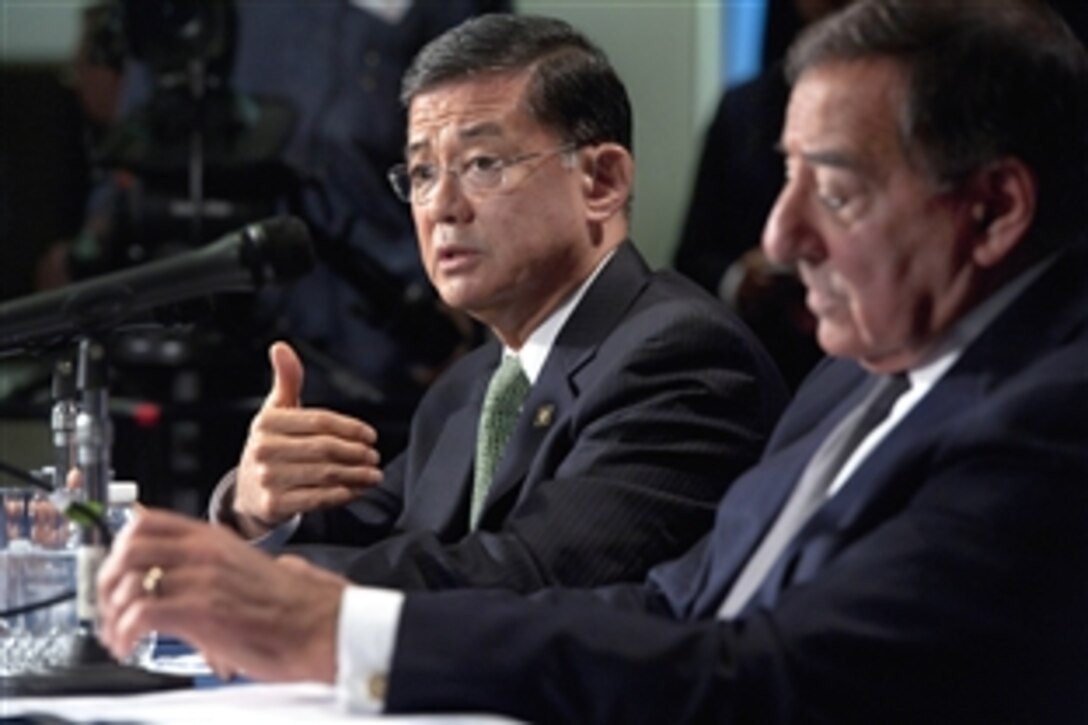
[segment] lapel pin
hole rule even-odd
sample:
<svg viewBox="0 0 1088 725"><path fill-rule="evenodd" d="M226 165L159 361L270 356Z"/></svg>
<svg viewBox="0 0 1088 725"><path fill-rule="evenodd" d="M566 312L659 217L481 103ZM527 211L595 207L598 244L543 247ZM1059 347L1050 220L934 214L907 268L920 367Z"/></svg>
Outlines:
<svg viewBox="0 0 1088 725"><path fill-rule="evenodd" d="M535 413L533 421L533 427L538 428L542 428L549 427L552 423L554 419L555 409L555 405L549 403L539 406Z"/></svg>

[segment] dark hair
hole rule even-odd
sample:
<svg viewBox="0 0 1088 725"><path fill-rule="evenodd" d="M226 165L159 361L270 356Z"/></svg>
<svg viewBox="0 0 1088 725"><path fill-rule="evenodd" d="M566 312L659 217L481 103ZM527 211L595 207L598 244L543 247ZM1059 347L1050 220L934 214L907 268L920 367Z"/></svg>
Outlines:
<svg viewBox="0 0 1088 725"><path fill-rule="evenodd" d="M532 70L533 74L526 93L527 109L541 123L558 131L567 141L579 144L615 142L632 151L632 114L626 89L602 51L568 24L560 20L528 15L492 14L470 19L433 40L419 52L403 78L401 100L407 107L414 97L440 84L481 74Z"/></svg>
<svg viewBox="0 0 1088 725"><path fill-rule="evenodd" d="M1088 71L1088 54L1062 20L1040 0L863 0L807 29L790 50L786 71L793 82L807 69L831 62L891 58L907 72L907 100L900 119L900 130L907 152L939 183L954 184L990 162L1010 155L1026 163L1038 177L1039 191L1035 227L1063 235L1081 233L1088 221Z"/></svg>

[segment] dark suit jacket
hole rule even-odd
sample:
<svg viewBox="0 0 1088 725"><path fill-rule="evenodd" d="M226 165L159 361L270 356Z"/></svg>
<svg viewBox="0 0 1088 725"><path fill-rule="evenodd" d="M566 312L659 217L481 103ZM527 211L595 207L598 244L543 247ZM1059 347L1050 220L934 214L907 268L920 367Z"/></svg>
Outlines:
<svg viewBox="0 0 1088 725"><path fill-rule="evenodd" d="M716 502L734 478L756 460L785 402L785 390L775 369L752 336L710 297L673 272L650 273L633 246L626 242L601 272L565 325L525 403L520 420L496 473L477 531L467 531L477 422L485 387L501 356L498 343L487 344L459 361L433 385L414 416L408 449L385 469L385 482L348 507L305 516L294 543L316 542L367 548L303 550L309 557L358 581L408 589L491 585L525 592L550 585L591 585L642 578L651 566L683 552L710 528Z"/></svg>
<svg viewBox="0 0 1088 725"><path fill-rule="evenodd" d="M987 329L802 530L747 610L732 622L715 620L716 611L821 439L864 391L868 377L851 362L839 361L819 369L784 415L761 463L737 481L720 506L713 531L686 556L656 568L643 586L621 586L595 592L549 591L530 603L499 594L463 593L408 597L398 635L388 705L392 711L440 709L497 710L536 721L599 722L1080 722L1088 722L1088 254L1084 245L1060 259Z"/></svg>

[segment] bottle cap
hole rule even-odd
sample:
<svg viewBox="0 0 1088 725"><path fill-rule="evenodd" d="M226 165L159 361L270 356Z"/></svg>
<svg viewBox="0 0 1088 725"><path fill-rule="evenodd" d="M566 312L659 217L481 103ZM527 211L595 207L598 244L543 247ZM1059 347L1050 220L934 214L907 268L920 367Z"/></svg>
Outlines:
<svg viewBox="0 0 1088 725"><path fill-rule="evenodd" d="M138 484L134 481L110 481L108 488L108 504L115 505L131 504L136 502L138 498Z"/></svg>

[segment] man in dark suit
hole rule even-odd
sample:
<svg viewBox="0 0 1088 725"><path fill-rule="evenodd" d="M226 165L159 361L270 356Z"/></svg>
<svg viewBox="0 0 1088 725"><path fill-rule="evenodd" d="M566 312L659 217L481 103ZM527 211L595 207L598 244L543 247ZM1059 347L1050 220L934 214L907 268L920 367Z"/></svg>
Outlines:
<svg viewBox="0 0 1088 725"><path fill-rule="evenodd" d="M412 207L424 266L445 303L488 324L497 339L456 362L431 388L414 416L408 451L380 469L372 430L362 422L328 411L298 407L302 367L290 348L281 343L272 349L274 387L254 424L239 467L213 498L212 514L248 535L322 546L308 555L360 582L408 589L492 585L526 592L550 585L589 585L642 578L651 566L686 551L712 523L714 506L729 482L755 461L786 399L776 370L750 334L709 297L673 273L652 274L627 237L632 174L630 107L625 89L601 52L564 24L496 15L483 25L495 39L519 33L524 42L446 57L452 40L436 43L418 57L406 79L404 98L409 107L407 162L390 172L396 190ZM527 384L508 438L490 467L481 465L479 442L488 385L503 360L520 364ZM482 68L492 71L478 81L472 74Z"/></svg>
<svg viewBox="0 0 1088 725"><path fill-rule="evenodd" d="M260 619L238 615L234 634L215 640L220 623L189 593L191 582L220 568L199 563L221 543L198 544L206 527L165 513L144 518L108 562L100 579L108 604L102 637L120 652L145 630L164 627L203 643L218 660L267 680L317 677L336 682L348 703L391 711L491 711L543 722L1085 722L1088 718L1088 230L1088 54L1045 5L1024 0L942 3L911 0L861 0L807 31L790 53L793 89L782 141L789 176L767 224L763 246L774 261L798 264L824 349L840 358L818 369L781 420L761 462L739 479L721 501L713 531L685 556L655 568L642 586L619 585L594 591L548 590L530 601L507 592L398 593L355 586L294 562L246 561L258 575L279 587L275 601L303 623L278 626L275 646L253 637ZM139 592L142 576L162 559L179 575L153 598ZM340 591L341 607L305 614Z"/></svg>

